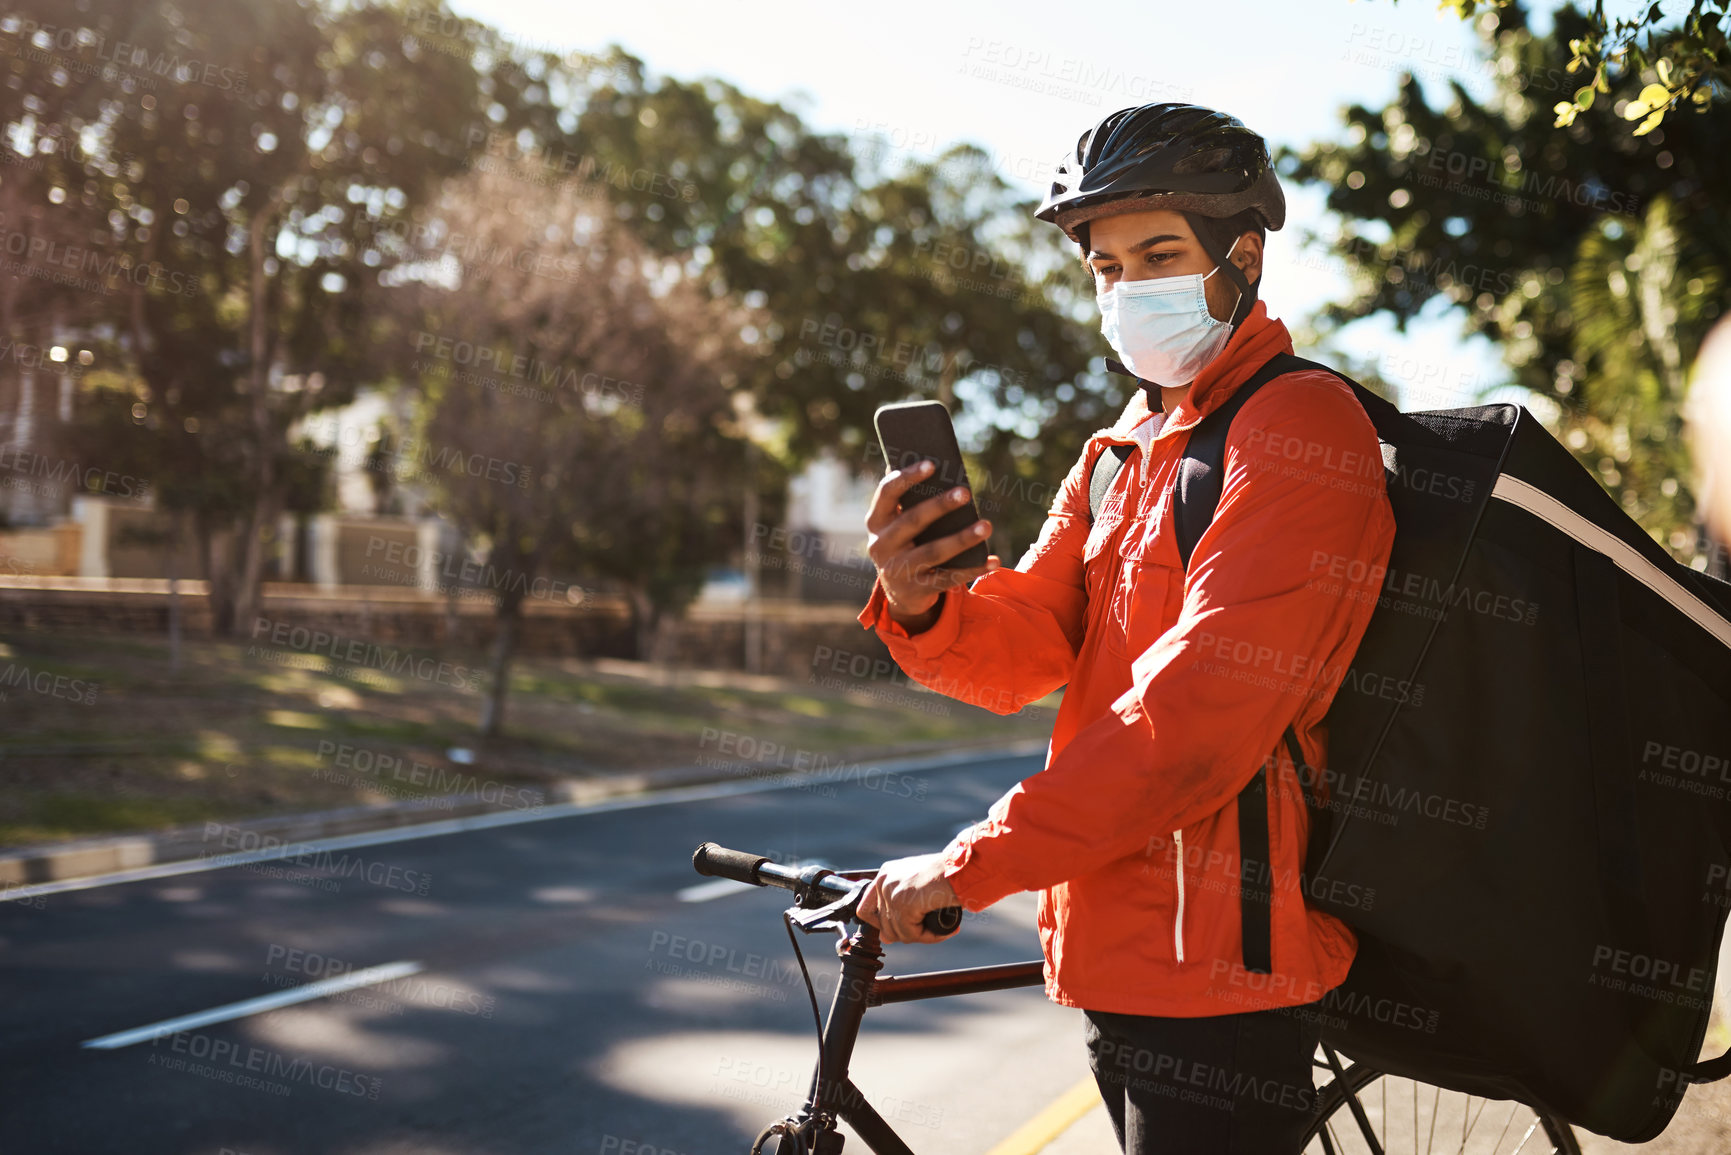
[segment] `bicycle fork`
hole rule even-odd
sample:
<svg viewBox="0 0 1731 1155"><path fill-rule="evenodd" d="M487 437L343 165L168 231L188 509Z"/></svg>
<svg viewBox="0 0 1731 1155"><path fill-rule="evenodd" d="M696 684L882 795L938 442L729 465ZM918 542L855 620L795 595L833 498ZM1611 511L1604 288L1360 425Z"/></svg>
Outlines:
<svg viewBox="0 0 1731 1155"><path fill-rule="evenodd" d="M849 1065L876 976L883 969L883 954L877 929L863 922L853 934L838 944L837 952L843 966L823 1031L819 1059L806 1102L797 1119L798 1132L811 1155L839 1155L845 1138L834 1129L837 1118L848 1122L875 1155L915 1155L868 1102L848 1076Z"/></svg>

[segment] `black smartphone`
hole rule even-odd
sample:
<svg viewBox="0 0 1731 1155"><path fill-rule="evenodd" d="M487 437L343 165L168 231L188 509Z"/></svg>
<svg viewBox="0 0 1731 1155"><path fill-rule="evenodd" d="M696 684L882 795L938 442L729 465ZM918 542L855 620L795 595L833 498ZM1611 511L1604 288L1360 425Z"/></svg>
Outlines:
<svg viewBox="0 0 1731 1155"><path fill-rule="evenodd" d="M940 517L914 538L919 545L957 532L980 520L948 409L938 401L915 401L884 405L875 412L874 420L886 465L892 469L906 469L925 459L934 462L932 474L906 491L899 503L904 510L940 495L957 486L969 488L969 501ZM983 540L952 558L938 564L940 568L972 568L986 565L989 552L987 542Z"/></svg>

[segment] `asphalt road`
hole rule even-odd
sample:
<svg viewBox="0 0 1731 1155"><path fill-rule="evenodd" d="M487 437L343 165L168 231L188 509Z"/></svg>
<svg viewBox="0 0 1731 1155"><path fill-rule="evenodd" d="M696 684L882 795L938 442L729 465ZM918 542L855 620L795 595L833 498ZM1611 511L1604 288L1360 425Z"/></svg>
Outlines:
<svg viewBox="0 0 1731 1155"><path fill-rule="evenodd" d="M687 1155L745 1151L761 1126L798 1106L816 1049L810 1009L779 917L784 891L737 891L705 901L681 900L679 892L700 883L688 860L699 841L852 867L937 848L1039 760L998 758L809 789L778 789L589 814L343 850L315 863L265 862L0 903L0 970L9 996L0 1015L0 1152L149 1155ZM1025 990L882 1008L868 1018L854 1077L917 1151L984 1152L1086 1074L1077 1015ZM1024 959L1038 955L1030 896L1020 896L967 923L958 939L938 947L891 948L892 972ZM311 982L399 962L418 972L330 996L110 1049L90 1049L85 1042ZM818 974L833 979L832 939L815 935L802 942Z"/></svg>

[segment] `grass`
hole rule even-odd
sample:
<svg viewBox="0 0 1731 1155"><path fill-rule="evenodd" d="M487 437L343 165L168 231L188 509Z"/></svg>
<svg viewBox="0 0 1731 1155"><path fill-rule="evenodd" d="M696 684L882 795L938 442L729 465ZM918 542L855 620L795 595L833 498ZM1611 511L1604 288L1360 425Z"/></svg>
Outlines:
<svg viewBox="0 0 1731 1155"><path fill-rule="evenodd" d="M1052 701L1005 718L895 682L863 680L837 689L804 681L662 671L630 663L524 658L514 664L504 737L482 744L476 732L485 679L423 678L343 665L323 656L263 649L244 642L187 639L178 671L171 667L166 644L136 635L36 633L0 636L0 847L205 821L235 820L450 793L453 781L543 788L558 780L730 758L724 740L855 761L909 750L1048 737L1053 719ZM417 654L474 671L485 667L479 653ZM456 747L474 752L469 762L448 757Z"/></svg>

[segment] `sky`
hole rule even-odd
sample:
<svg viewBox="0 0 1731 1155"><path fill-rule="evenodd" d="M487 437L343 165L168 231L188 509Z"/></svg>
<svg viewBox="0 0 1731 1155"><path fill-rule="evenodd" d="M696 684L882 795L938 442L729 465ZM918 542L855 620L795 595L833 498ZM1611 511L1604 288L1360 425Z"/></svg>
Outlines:
<svg viewBox="0 0 1731 1155"><path fill-rule="evenodd" d="M595 54L615 43L644 61L651 73L684 79L717 76L756 96L777 99L819 130L880 137L890 148L928 157L964 140L985 147L1006 180L1031 195L1043 195L1052 165L1097 120L1118 108L1165 99L1197 103L1231 112L1276 145L1297 145L1340 134L1340 110L1353 103L1386 105L1405 69L1417 75L1435 103L1451 78L1479 97L1490 91L1471 27L1430 0L1101 0L1089 4L876 1L870 5L668 0L598 3L593 0L457 0L453 7L537 48ZM1440 310L1400 334L1378 317L1357 323L1337 343L1345 352L1376 363L1410 408L1447 408L1477 401L1461 383L1507 380L1493 346L1463 337L1460 314ZM1269 237L1262 297L1289 325L1346 296L1346 280L1305 236L1328 237L1340 224L1325 211L1322 190L1289 186L1287 227Z"/></svg>

